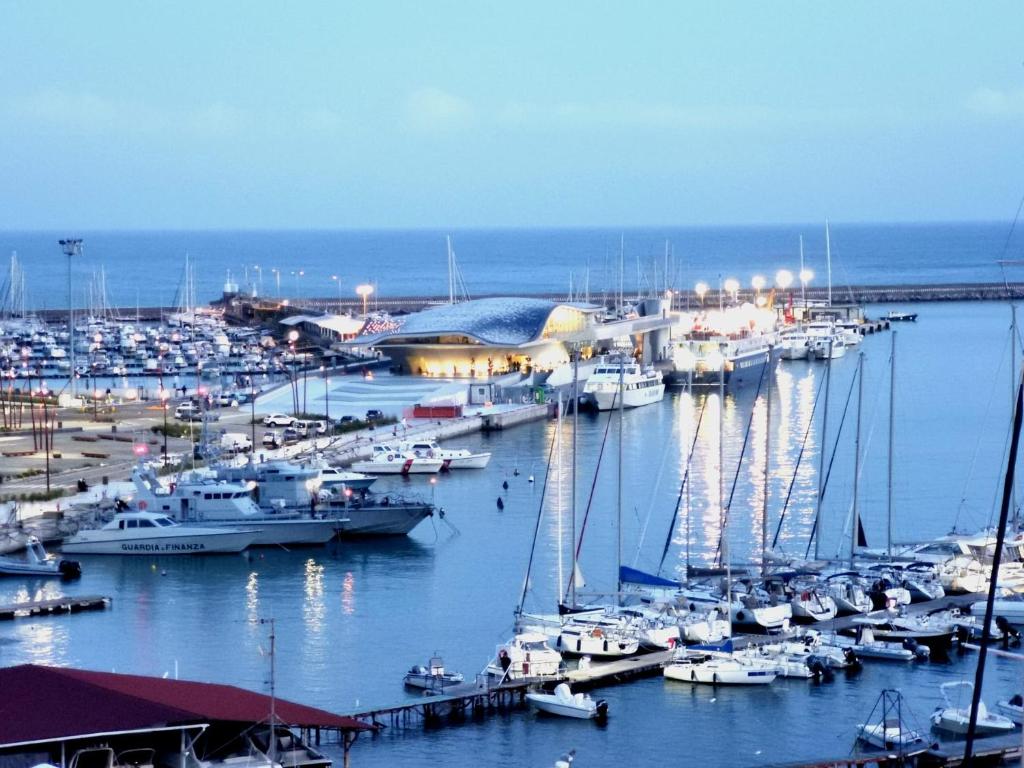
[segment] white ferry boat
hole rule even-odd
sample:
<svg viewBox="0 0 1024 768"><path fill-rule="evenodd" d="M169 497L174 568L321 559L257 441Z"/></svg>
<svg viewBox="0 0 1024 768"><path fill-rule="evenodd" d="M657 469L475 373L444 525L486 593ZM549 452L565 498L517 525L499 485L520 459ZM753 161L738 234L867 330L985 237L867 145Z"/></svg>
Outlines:
<svg viewBox="0 0 1024 768"><path fill-rule="evenodd" d="M581 399L586 404L591 405L602 411L620 407L631 408L659 402L663 399L665 388L661 373L652 369L643 370L640 365L630 360L600 362L586 381Z"/></svg>

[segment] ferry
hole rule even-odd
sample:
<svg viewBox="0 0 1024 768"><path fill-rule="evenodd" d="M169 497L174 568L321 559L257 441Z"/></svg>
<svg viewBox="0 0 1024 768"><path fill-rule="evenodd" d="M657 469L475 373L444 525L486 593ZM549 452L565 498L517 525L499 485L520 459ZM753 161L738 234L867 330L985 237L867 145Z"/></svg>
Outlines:
<svg viewBox="0 0 1024 768"><path fill-rule="evenodd" d="M615 361L608 361L597 364L593 372L587 379L581 398L581 404L605 411L620 407L632 408L663 401L665 386L661 373L652 369L642 369L640 365L629 359Z"/></svg>

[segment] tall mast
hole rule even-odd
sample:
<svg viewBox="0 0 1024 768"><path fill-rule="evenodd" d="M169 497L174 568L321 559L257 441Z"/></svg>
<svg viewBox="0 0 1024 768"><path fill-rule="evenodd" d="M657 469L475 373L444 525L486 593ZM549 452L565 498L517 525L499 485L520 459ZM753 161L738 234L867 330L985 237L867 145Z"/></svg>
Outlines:
<svg viewBox="0 0 1024 768"><path fill-rule="evenodd" d="M863 392L864 351L859 352L857 376L858 376L858 391L855 448L855 460L853 484L853 521L851 533L850 555L851 569L855 557L860 525L859 508L859 486L861 451L862 396Z"/></svg>
<svg viewBox="0 0 1024 768"><path fill-rule="evenodd" d="M616 603L621 605L621 593L622 589L621 576L622 554L622 520L623 498L623 478L624 404L625 386L624 382L625 364L625 359L621 357L620 362L619 393L618 445L617 490L617 556L616 579Z"/></svg>
<svg viewBox="0 0 1024 768"><path fill-rule="evenodd" d="M729 617L729 637L732 636L731 568L728 535L728 514L725 508L724 483L724 408L725 386L725 359L723 353L721 367L719 373L719 412L718 445L718 489L721 532L721 551L726 570L725 600Z"/></svg>
<svg viewBox="0 0 1024 768"><path fill-rule="evenodd" d="M822 423L822 431L820 441L820 450L818 480L818 488L815 518L814 552L815 560L819 558L820 543L822 526L821 509L824 490L825 458L827 447L826 442L828 405L831 373L832 343L830 339L828 343L825 371L825 388Z"/></svg>
<svg viewBox="0 0 1024 768"><path fill-rule="evenodd" d="M893 519L893 470L894 448L894 430L895 416L894 409L895 391L896 331L892 331L891 342L890 369L889 425L888 442L887 498L887 556L892 557Z"/></svg>
<svg viewBox="0 0 1024 768"><path fill-rule="evenodd" d="M576 549L576 514L577 492L577 439L579 399L578 380L579 349L577 345L573 354L574 359L573 374L573 431L572 435L571 510L571 546L572 568L570 577L571 597L571 606L576 606L576 574L577 570Z"/></svg>
<svg viewBox="0 0 1024 768"><path fill-rule="evenodd" d="M762 579L767 577L767 552L768 518L770 483L771 409L773 373L771 369L772 349L770 345L767 355L766 363L769 367L768 380L768 387L766 395L765 440L765 451L763 489L763 501L761 533L762 567Z"/></svg>
<svg viewBox="0 0 1024 768"><path fill-rule="evenodd" d="M827 267L827 277L828 293L827 291L828 306L832 306L832 289L831 266L830 236L828 220L826 218L826 245Z"/></svg>
<svg viewBox="0 0 1024 768"><path fill-rule="evenodd" d="M619 299L618 303L620 312L624 305L624 234L620 234L620 253L619 276Z"/></svg>
<svg viewBox="0 0 1024 768"><path fill-rule="evenodd" d="M454 266L454 258L451 243L450 235L446 236L448 271L448 281L449 305L455 304L454 297L455 289Z"/></svg>
<svg viewBox="0 0 1024 768"><path fill-rule="evenodd" d="M563 561L563 512L562 499L563 483L562 479L563 461L562 444L563 440L562 429L562 401L561 392L559 392L557 403L556 438L557 471L556 480L556 503L557 525L558 551L557 563L558 567L558 599L560 600L564 594Z"/></svg>
<svg viewBox="0 0 1024 768"><path fill-rule="evenodd" d="M804 308L802 321L806 322L807 307L806 292L806 282L804 278L805 269L804 264L804 245L802 233L799 237L800 273L799 277L801 284L801 302Z"/></svg>
<svg viewBox="0 0 1024 768"><path fill-rule="evenodd" d="M1010 369L1011 385L1010 389L1011 395L1011 409L1015 403L1017 380L1016 382L1017 370L1017 348L1018 336L1016 306L1011 303L1011 338L1010 342L1011 352L1011 364ZM1019 512L1016 495L1015 479L1011 489L1011 504L1013 526L1015 530L1019 523Z"/></svg>

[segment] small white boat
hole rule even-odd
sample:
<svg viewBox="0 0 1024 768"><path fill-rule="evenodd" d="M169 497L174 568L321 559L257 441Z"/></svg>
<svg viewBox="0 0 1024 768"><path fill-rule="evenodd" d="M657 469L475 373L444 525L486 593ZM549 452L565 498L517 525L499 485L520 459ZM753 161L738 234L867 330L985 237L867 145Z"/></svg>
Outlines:
<svg viewBox="0 0 1024 768"><path fill-rule="evenodd" d="M930 718L934 729L956 735L964 735L968 731L970 716L970 704L966 707L957 707L951 702L947 691L957 687L965 687L973 693L974 688L973 683L966 681L952 681L942 684L940 687L946 706L937 708ZM989 712L983 701L979 703L976 727L976 735L981 736L993 735L1011 732L1016 726L1012 720L1005 716Z"/></svg>
<svg viewBox="0 0 1024 768"><path fill-rule="evenodd" d="M510 641L497 649L496 657L486 668L486 674L505 680L515 680L556 677L564 670L561 654L549 646L547 636L539 632L524 632L514 635Z"/></svg>
<svg viewBox="0 0 1024 768"><path fill-rule="evenodd" d="M553 693L527 693L525 697L528 702L540 711L555 715L578 719L590 719L603 718L607 716L607 702L602 699L596 700L586 694L580 693L573 694L569 686L565 683L559 683Z"/></svg>
<svg viewBox="0 0 1024 768"><path fill-rule="evenodd" d="M370 459L362 461L354 462L351 466L352 471L365 474L436 474L441 471L444 461L427 457L418 457L406 455L392 447L385 445L375 445Z"/></svg>
<svg viewBox="0 0 1024 768"><path fill-rule="evenodd" d="M1015 723L1019 725L1024 724L1024 700L1020 694L1016 694L1008 700L1001 700L997 701L997 708L1001 714L1007 717Z"/></svg>
<svg viewBox="0 0 1024 768"><path fill-rule="evenodd" d="M256 538L258 531L227 528L204 527L178 524L165 515L146 511L116 513L113 519L100 528L80 531L63 542L62 549L65 553L135 555L171 555L237 553L247 548Z"/></svg>
<svg viewBox="0 0 1024 768"><path fill-rule="evenodd" d="M916 747L925 747L927 743L923 736L918 732L903 725L898 718L890 717L886 721L872 724L858 724L857 729L857 738L870 746L885 750L903 750Z"/></svg>
<svg viewBox="0 0 1024 768"><path fill-rule="evenodd" d="M630 359L625 359L620 361L610 361L597 365L584 386L581 399L594 405L598 410L605 411L620 407L631 408L662 401L665 389L661 372L652 369L642 370L639 364Z"/></svg>
<svg viewBox="0 0 1024 768"><path fill-rule="evenodd" d="M930 656L930 650L927 645L921 644L912 638L907 638L901 641L883 641L875 639L871 626L860 626L857 630L856 638L850 638L837 634L832 634L827 637L828 642L838 647L851 649L859 658L896 661L904 661L927 660Z"/></svg>
<svg viewBox="0 0 1024 768"><path fill-rule="evenodd" d="M576 656L586 656L606 658L614 658L634 655L639 651L640 639L634 634L615 626L594 622L572 620L563 624L556 641L556 648L563 653Z"/></svg>
<svg viewBox="0 0 1024 768"><path fill-rule="evenodd" d="M77 561L60 558L46 552L38 538L30 535L25 545L25 558L0 557L0 575L59 577L65 579L73 579L81 576L81 567Z"/></svg>
<svg viewBox="0 0 1024 768"><path fill-rule="evenodd" d="M405 675L403 681L405 686L431 691L443 691L444 687L462 683L464 679L462 673L446 671L441 656L433 656L429 661L429 666L415 665Z"/></svg>
<svg viewBox="0 0 1024 768"><path fill-rule="evenodd" d="M377 480L373 476L360 473L329 466L320 466L320 483L322 488L331 490L344 487L354 491L366 490Z"/></svg>
<svg viewBox="0 0 1024 768"><path fill-rule="evenodd" d="M810 357L820 360L829 359L836 359L842 357L846 354L848 347L844 336L838 333L832 335L813 339L810 343Z"/></svg>
<svg viewBox="0 0 1024 768"><path fill-rule="evenodd" d="M759 685L770 684L782 672L774 662L754 658L739 656L727 651L706 651L691 649L681 649L665 668L663 674L665 678L686 682L719 685Z"/></svg>
<svg viewBox="0 0 1024 768"><path fill-rule="evenodd" d="M443 463L442 470L466 469L481 469L486 468L491 458L491 452L484 452L474 453L467 449L459 449L443 448L434 441L428 440L401 443L400 449L404 455L412 455L418 458L440 459Z"/></svg>
<svg viewBox="0 0 1024 768"><path fill-rule="evenodd" d="M995 599L993 616L1005 618L1009 623L1019 625L1024 624L1024 595L1018 594L1013 594L1005 597ZM986 601L979 601L971 604L970 613L978 617L983 617L986 609Z"/></svg>

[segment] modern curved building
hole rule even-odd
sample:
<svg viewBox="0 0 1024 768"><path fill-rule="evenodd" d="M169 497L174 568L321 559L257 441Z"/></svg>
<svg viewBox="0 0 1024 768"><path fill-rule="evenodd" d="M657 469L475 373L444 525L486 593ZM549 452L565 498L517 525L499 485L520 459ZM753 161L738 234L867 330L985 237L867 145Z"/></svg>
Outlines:
<svg viewBox="0 0 1024 768"><path fill-rule="evenodd" d="M598 315L604 310L594 305L562 303L536 298L499 297L478 299L456 304L435 306L414 314L369 320L360 335L350 341L350 345L374 348L389 356L402 373L417 375L482 378L509 372L529 369L550 370L569 361L568 343L584 341L599 324Z"/></svg>

